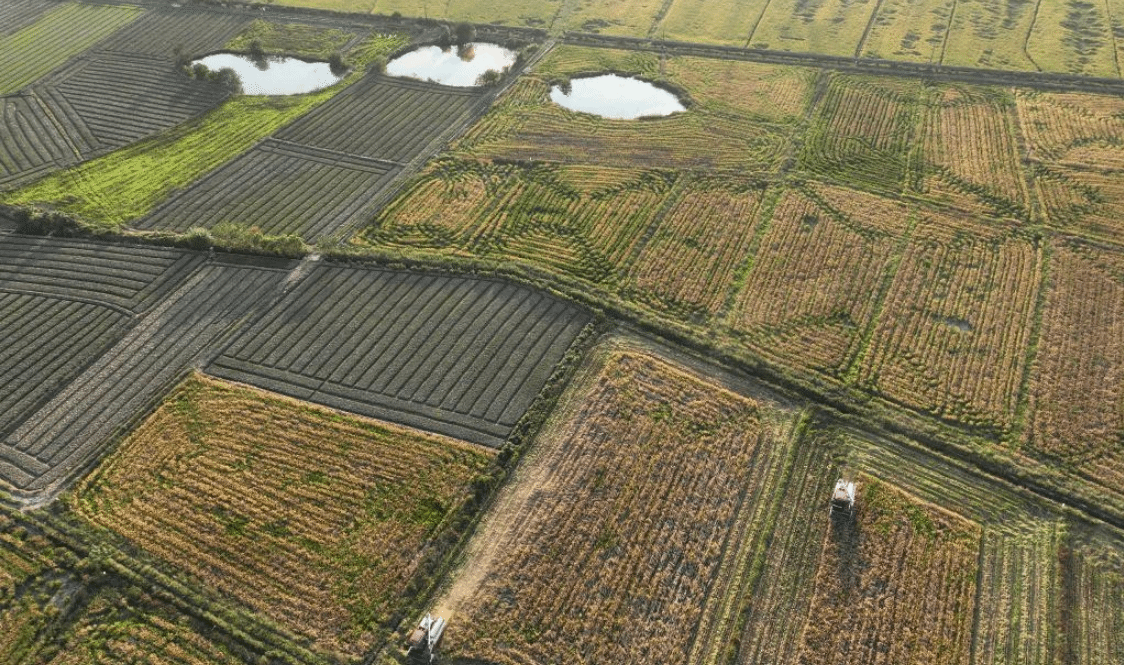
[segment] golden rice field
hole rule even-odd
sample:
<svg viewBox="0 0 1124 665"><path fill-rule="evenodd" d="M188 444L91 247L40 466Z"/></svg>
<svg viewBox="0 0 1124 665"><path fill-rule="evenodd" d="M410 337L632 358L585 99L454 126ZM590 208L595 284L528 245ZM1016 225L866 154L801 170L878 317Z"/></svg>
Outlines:
<svg viewBox="0 0 1124 665"><path fill-rule="evenodd" d="M115 531L148 553L186 571L213 589L309 638L323 651L358 656L373 645L390 617L409 596L415 574L425 575L425 561L432 543L451 528L451 521L469 498L471 480L489 466L493 454L440 437L341 414L197 375L180 385L93 475L82 481L70 502L75 512L93 524Z"/></svg>

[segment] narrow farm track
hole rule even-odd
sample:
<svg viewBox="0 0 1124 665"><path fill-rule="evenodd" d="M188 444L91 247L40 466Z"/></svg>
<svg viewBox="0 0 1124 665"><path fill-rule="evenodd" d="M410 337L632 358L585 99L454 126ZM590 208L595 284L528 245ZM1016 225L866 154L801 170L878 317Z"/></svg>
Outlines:
<svg viewBox="0 0 1124 665"><path fill-rule="evenodd" d="M537 395L590 316L585 312L532 289L492 280L324 266L317 269L238 339L208 369L209 373L306 400L498 447Z"/></svg>
<svg viewBox="0 0 1124 665"><path fill-rule="evenodd" d="M0 449L0 478L14 489L28 493L44 493L76 474L103 450L113 435L155 399L191 364L207 360L203 356L240 320L270 300L271 293L277 290L287 274L281 270L211 263L203 267L145 317L121 340L5 439Z"/></svg>
<svg viewBox="0 0 1124 665"><path fill-rule="evenodd" d="M179 195L162 205L137 224L139 228L182 232L194 227L209 228L223 222L234 222L258 227L270 234L299 234L306 238L314 238L329 234L341 226L364 221L373 213L371 198L396 176L400 169L396 165L378 160L312 148L268 138L254 149L213 172Z"/></svg>

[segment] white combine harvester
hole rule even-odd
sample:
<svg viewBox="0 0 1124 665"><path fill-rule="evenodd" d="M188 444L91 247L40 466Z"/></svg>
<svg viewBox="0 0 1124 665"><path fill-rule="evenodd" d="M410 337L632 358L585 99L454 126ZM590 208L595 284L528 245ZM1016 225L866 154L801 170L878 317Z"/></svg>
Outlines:
<svg viewBox="0 0 1124 665"><path fill-rule="evenodd" d="M446 620L440 617L434 618L428 612L408 638L407 658L410 663L419 663L427 665L434 662L436 647L442 635L447 624Z"/></svg>
<svg viewBox="0 0 1124 665"><path fill-rule="evenodd" d="M836 511L845 512L849 516L853 516L854 512L856 493L856 485L850 473L845 473L842 478L838 479L834 488L830 504L829 515L834 515Z"/></svg>

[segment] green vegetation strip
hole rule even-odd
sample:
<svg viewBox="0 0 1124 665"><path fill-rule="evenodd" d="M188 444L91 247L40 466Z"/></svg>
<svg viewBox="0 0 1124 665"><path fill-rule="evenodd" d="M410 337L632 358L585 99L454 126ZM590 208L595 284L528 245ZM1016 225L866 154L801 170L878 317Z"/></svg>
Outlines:
<svg viewBox="0 0 1124 665"><path fill-rule="evenodd" d="M67 4L56 7L30 26L0 39L0 95L13 92L36 80L140 16L141 10L134 7Z"/></svg>

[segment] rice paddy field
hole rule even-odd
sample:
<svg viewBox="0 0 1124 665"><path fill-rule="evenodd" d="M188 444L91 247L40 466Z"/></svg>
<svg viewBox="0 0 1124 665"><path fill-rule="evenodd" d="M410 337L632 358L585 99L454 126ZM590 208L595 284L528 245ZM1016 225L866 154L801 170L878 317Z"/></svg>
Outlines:
<svg viewBox="0 0 1124 665"><path fill-rule="evenodd" d="M1038 2L701 0L524 0L498 5L472 0L283 0L258 7L11 0L0 6L0 614L0 663L385 664L427 661L406 641L427 611L448 620L437 658L459 665L934 663L1118 665L1124 650L1124 91L1117 62L1124 7L1060 0ZM334 60L342 81L311 94L257 98L183 67L193 58L220 50ZM513 66L464 88L390 75L386 62L418 44L450 43L471 34L512 48ZM682 110L619 120L555 103L603 73L635 78L677 99ZM837 479L855 482L855 504L831 506Z"/></svg>

